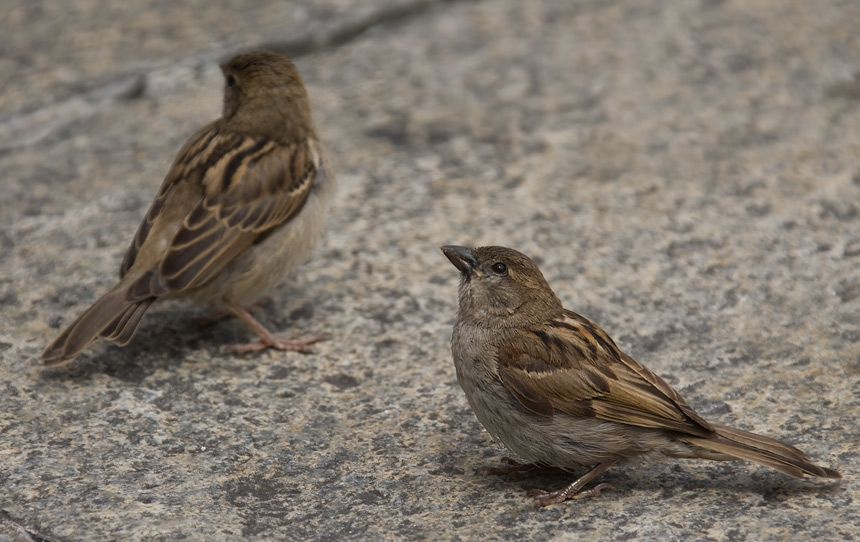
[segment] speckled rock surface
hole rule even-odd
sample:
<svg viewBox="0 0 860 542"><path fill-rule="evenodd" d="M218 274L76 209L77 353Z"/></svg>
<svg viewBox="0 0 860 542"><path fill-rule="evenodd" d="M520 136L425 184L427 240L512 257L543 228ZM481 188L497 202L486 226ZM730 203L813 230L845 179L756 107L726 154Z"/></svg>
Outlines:
<svg viewBox="0 0 860 542"><path fill-rule="evenodd" d="M0 310L0 540L596 540L850 540L860 536L857 476L860 398L860 4L854 1L694 0L411 2L341 2L261 3L253 10L160 6L103 10L100 3L75 0L63 8L17 1L5 9L0 102ZM153 309L131 346L95 345L71 366L47 371L37 363L41 348L114 281L122 254L180 143L221 110L217 60L238 47L270 43L292 52L312 95L317 124L339 172L340 192L324 244L264 305L260 318L282 334L331 334L311 355L271 352L238 358L219 354L220 346L249 337L237 320L199 327L205 308L176 302ZM535 510L524 490L561 487L567 477L510 482L473 473L505 455L479 426L456 383L448 345L454 315L457 274L436 248L444 243L509 245L534 256L566 306L598 321L624 349L670 381L704 417L785 439L846 476L840 483L795 480L753 464L677 461L609 471L601 478L619 489L596 498Z"/></svg>

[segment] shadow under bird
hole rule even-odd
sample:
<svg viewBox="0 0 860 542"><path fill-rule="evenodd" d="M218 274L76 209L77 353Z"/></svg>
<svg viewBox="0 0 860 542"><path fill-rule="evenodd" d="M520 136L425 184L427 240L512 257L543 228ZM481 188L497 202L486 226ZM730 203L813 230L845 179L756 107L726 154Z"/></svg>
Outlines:
<svg viewBox="0 0 860 542"><path fill-rule="evenodd" d="M275 337L244 308L280 282L285 274L304 261L322 236L329 201L334 190L334 178L327 166L312 120L309 98L296 67L287 57L270 51L255 51L238 55L221 65L225 83L222 116L193 135L178 153L122 261L119 282L74 321L42 352L45 365L58 365L72 360L100 336L123 346L132 339L145 313L157 299L189 298L235 314L258 334L261 342L234 346L231 351L242 353L270 347L285 350L307 351L319 338L285 340Z"/></svg>
<svg viewBox="0 0 860 542"><path fill-rule="evenodd" d="M543 506L573 498L592 497L609 487L606 483L587 490L583 487L611 466L634 459L697 458L712 460L751 460L795 477L842 478L838 471L814 465L801 450L771 438L708 422L698 415L669 384L619 349L606 332L584 317L565 309L531 259L510 248L445 246L440 249L461 273L458 312L452 338L452 354L459 382L474 413L490 434L529 464L504 458L508 465L481 469L492 474L525 475L547 469L569 471L584 467L591 469L570 485L556 491L531 490L536 505Z"/></svg>

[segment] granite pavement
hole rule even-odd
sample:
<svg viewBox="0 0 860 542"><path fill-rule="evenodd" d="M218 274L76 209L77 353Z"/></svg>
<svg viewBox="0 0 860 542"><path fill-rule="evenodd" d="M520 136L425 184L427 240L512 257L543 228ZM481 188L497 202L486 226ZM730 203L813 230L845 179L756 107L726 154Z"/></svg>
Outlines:
<svg viewBox="0 0 860 542"><path fill-rule="evenodd" d="M259 2L108 3L84 0L56 3L10 0L0 10L0 365L0 541L189 540L851 540L860 537L858 474L860 413L860 6L855 0L533 0L431 1L411 0ZM44 369L38 359L43 346L114 281L122 254L180 144L200 126L219 115L222 83L217 63L242 48L267 46L293 56L311 94L316 122L339 176L339 192L323 245L263 304L259 318L279 334L329 334L312 355L273 352L242 356L221 355L220 346L250 338L235 319L200 327L206 307L167 302L152 309L129 347L98 343L68 367ZM753 464L678 461L609 470L601 479L618 488L593 499L536 509L524 493L530 487L559 488L571 478L549 477L513 482L474 473L506 454L480 427L457 384L449 350L458 276L437 247L446 244L505 244L535 257L564 304L601 324L623 349L669 380L705 418L789 440L820 464L841 469L843 481L797 480Z"/></svg>

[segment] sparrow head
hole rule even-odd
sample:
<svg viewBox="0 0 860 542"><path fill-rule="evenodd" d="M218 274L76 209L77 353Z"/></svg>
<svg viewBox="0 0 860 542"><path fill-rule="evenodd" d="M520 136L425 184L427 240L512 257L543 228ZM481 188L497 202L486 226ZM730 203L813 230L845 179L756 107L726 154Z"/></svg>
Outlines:
<svg viewBox="0 0 860 542"><path fill-rule="evenodd" d="M442 252L461 273L461 282L459 292L459 309L458 318L464 319L483 327L514 327L548 320L562 313L563 307L535 263L525 255L513 249L496 246L474 248L448 245L441 247Z"/></svg>
<svg viewBox="0 0 860 542"><path fill-rule="evenodd" d="M236 55L220 65L225 80L223 111L223 118L231 123L233 129L244 130L255 135L265 135L277 140L282 140L285 133L299 137L307 136L312 130L310 102L302 80L294 64L285 55L265 50L258 50Z"/></svg>

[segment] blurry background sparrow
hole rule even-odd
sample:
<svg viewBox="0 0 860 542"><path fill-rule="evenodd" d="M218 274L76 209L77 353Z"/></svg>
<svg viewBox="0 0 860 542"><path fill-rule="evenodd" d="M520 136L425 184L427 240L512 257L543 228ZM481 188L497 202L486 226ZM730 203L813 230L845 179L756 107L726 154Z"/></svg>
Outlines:
<svg viewBox="0 0 860 542"><path fill-rule="evenodd" d="M481 470L498 474L526 473L548 467L568 471L585 466L591 470L562 490L550 492L531 490L537 505L547 505L567 499L598 495L607 483L583 491L586 484L609 467L631 459L698 458L714 460L751 460L796 477L811 476L842 478L837 471L815 465L799 449L770 438L707 422L699 416L669 384L623 352L601 328L574 312L565 310L535 264L526 256L509 248L445 246L441 250L462 274L459 292L459 308L452 339L452 351L458 380L480 423L510 450L532 464L521 464L507 458L508 466Z"/></svg>
<svg viewBox="0 0 860 542"><path fill-rule="evenodd" d="M286 350L307 351L319 338L287 340L274 337L244 308L281 281L284 275L305 260L323 233L327 208L336 184L327 166L312 122L309 98L295 65L285 56L269 51L256 51L238 55L221 65L225 83L222 117L199 130L181 148L122 261L119 282L64 330L43 352L43 363L54 366L69 361L100 336L123 346L132 339L145 313L157 298L188 297L234 313L258 334L261 342L231 347L233 352L248 352L270 347Z"/></svg>

